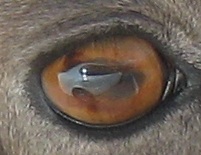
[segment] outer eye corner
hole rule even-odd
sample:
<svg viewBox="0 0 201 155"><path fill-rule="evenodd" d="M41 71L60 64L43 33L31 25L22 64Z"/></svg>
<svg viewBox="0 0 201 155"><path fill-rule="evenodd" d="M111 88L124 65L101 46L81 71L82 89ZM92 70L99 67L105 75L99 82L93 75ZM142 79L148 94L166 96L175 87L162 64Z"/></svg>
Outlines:
<svg viewBox="0 0 201 155"><path fill-rule="evenodd" d="M50 100L54 111L63 117L82 125L93 127L111 127L125 124L145 114L155 107L162 100L169 96L173 92L175 92L182 87L181 81L184 81L184 75L178 70L173 69L169 72L172 74L166 76L163 71L169 66L165 66L153 47L153 46L144 40L134 37L119 37L111 40L97 41L84 47L79 49L79 53L75 52L75 54L70 56L70 58L66 55L58 59L44 69L42 73L42 85L45 93ZM144 93L145 93L147 97L143 97ZM166 83L163 82L167 79Z"/></svg>

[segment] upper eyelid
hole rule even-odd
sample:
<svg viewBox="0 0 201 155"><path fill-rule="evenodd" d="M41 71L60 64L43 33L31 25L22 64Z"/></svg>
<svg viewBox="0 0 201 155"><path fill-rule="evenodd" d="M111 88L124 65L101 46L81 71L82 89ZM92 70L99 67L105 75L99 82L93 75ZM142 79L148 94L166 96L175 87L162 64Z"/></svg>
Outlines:
<svg viewBox="0 0 201 155"><path fill-rule="evenodd" d="M85 41L89 39L93 36L101 36L106 33L111 32L118 27L122 27L126 31L132 32L128 27L137 27L141 29L145 32L150 33L152 32L157 33L162 27L162 25L156 21L154 21L148 17L137 12L129 12L123 13L115 12L111 12L105 15L101 15L96 18L93 17L93 15L82 16L78 18L73 20L72 22L67 19L59 21L50 25L45 26L45 28L40 30L38 36L39 34L39 39L33 39L39 42L46 42L38 49L38 55L43 54L47 55L47 56L52 54L57 57L65 52L70 49L74 48L73 45L78 46ZM48 49L47 46L51 46ZM79 20L82 19L82 22Z"/></svg>
<svg viewBox="0 0 201 155"><path fill-rule="evenodd" d="M126 28L126 25L138 25L146 30L153 29L149 31L154 31L156 26L158 28L156 29L162 28L162 24L159 22L152 19L147 16L135 11L121 12L116 12L112 10L111 12L110 10L106 12L100 12L95 15L93 14L89 14L85 13L77 15L73 15L69 18L65 18L65 15L61 18L55 21L51 21L46 24L41 25L39 30L31 32L27 37L32 36L34 37L34 40L43 40L59 38L68 38L68 37L72 38L83 33L90 32L94 28L96 32L100 30L102 25L108 25L108 27L116 24L119 23L123 24Z"/></svg>

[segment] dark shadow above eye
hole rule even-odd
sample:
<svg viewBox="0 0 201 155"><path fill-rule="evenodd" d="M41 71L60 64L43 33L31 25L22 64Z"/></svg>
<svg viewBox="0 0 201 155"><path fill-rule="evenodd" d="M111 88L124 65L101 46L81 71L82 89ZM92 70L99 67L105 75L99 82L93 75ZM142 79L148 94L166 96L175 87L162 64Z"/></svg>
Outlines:
<svg viewBox="0 0 201 155"><path fill-rule="evenodd" d="M133 33L129 35L122 30L121 34L118 32L116 35L114 32L106 34L102 36L94 36L90 39L86 39L87 41L80 40L83 44L76 41L67 44L62 47L57 47L51 51L53 52L47 55L40 55L32 64L32 69L29 75L29 81L27 84L27 88L30 93L30 97L32 100L32 105L37 108L38 113L46 119L50 119L52 121L56 124L61 124L65 127L71 127L76 130L82 129L84 133L88 132L96 135L96 132L100 132L107 135L108 132L109 136L111 131L120 132L124 130L129 126L129 129L133 128L137 129L137 130L153 123L162 119L166 115L162 113L161 117L154 118L154 113L160 113L159 109L162 110L164 105L159 105L159 107L153 110L141 118L135 121L127 121L125 125L125 123L120 123L116 125L96 125L98 124L93 125L90 123L83 123L83 122L68 116L59 110L45 94L43 90L40 76L44 69L46 67L66 54L72 58L78 49L76 45L83 47L93 41L97 42L105 40L110 36L111 38L114 37L120 38L129 37L138 37L146 41L149 41L156 51L158 55L163 63L165 69L164 78L165 82L164 83L163 91L160 97L161 97L158 103L165 103L169 104L168 107L171 109L169 106L174 106L171 102L171 104L168 103L169 100L173 100L180 90L184 88L186 84L186 80L184 75L181 69L177 68L172 60L171 61L163 55L164 50L155 38L151 34L147 34L143 32L138 31L138 28L135 27ZM80 64L87 64L88 61L75 61L76 63L72 65L70 64L70 68L75 67ZM113 74L114 69L103 72L102 70L95 75L100 74L100 75L112 72ZM101 127L97 130L93 130L93 127ZM114 129L112 128L108 129L107 127L115 127ZM55 115L55 111L60 116ZM68 71L64 69L63 72ZM90 63L93 62L94 64L94 61L90 61ZM59 55L54 53L60 53ZM38 64L41 64L39 68ZM52 107L49 109L49 105ZM97 60L101 63L102 61ZM123 124L123 126L118 126ZM90 129L87 127L92 127ZM168 106L166 104L164 106ZM152 120L152 122L148 121Z"/></svg>

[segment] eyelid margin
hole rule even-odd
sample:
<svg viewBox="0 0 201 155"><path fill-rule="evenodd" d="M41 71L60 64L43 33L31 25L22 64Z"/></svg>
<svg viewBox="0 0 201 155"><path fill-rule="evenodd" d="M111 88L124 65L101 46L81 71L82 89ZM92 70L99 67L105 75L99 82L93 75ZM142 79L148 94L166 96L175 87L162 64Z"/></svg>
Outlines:
<svg viewBox="0 0 201 155"><path fill-rule="evenodd" d="M108 36L128 36L126 35L132 36L132 35L149 41L151 42L155 42L152 44L156 44L158 41L157 37L151 33L154 29L148 31L144 29L146 29L139 25L145 21L133 23L118 18L113 18L115 19L109 19L108 21L93 23L86 26L86 25L79 26L73 29L70 29L68 33L64 34L66 35L58 38L56 37L49 38L46 44L47 44L51 45L50 49L45 49L47 50L43 49L48 47L47 46L39 48L44 52L42 52L38 54L32 64L34 64L34 62L40 62L37 59L43 60L41 59L44 57L43 63L39 66L43 67L48 64L52 61L64 54L71 55L74 50L83 45L94 40L104 39ZM53 44L50 43L53 42ZM162 47L162 45L159 46Z"/></svg>

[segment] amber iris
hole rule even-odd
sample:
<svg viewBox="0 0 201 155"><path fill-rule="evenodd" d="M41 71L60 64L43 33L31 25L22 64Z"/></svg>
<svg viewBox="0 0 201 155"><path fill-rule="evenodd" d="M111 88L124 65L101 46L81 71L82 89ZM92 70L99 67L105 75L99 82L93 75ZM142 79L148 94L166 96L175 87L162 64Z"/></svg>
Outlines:
<svg viewBox="0 0 201 155"><path fill-rule="evenodd" d="M148 41L134 37L115 37L107 39L92 42L81 47L75 51L70 56L66 55L59 58L45 68L42 73L42 85L45 93L55 107L64 114L81 122L94 125L110 125L122 123L135 119L143 115L155 107L160 100L164 89L164 68L162 64L161 59L158 55L154 47Z"/></svg>

